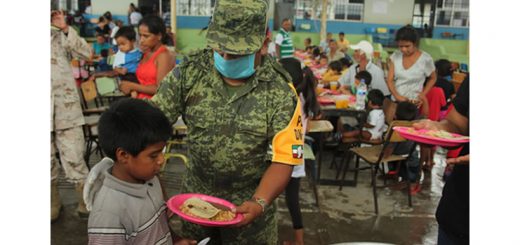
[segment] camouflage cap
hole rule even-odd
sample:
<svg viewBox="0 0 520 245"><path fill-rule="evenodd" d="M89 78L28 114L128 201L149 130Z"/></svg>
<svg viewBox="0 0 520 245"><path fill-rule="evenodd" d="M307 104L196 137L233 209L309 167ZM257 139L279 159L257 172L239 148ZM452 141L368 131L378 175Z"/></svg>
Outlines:
<svg viewBox="0 0 520 245"><path fill-rule="evenodd" d="M209 47L231 54L242 55L256 53L262 46L266 36L267 20L267 13L269 6L268 0L217 0L212 19L207 32L207 43Z"/></svg>

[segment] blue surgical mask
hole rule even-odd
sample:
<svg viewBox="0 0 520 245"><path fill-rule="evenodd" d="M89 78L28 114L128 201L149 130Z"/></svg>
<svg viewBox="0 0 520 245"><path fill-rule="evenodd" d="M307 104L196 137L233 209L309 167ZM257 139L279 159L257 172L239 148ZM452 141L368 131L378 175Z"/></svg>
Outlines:
<svg viewBox="0 0 520 245"><path fill-rule="evenodd" d="M218 53L214 51L214 64L215 68L219 71L219 73L225 77L233 79L240 79L249 77L255 73L254 63L255 57L255 53L248 55L235 59L230 60L226 60Z"/></svg>

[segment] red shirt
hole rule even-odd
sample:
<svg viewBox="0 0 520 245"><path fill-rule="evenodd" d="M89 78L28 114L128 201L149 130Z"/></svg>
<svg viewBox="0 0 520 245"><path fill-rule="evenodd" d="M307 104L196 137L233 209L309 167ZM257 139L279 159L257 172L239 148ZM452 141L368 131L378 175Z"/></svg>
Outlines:
<svg viewBox="0 0 520 245"><path fill-rule="evenodd" d="M159 54L167 50L166 46L163 45L158 48L146 62L139 64L136 70L136 76L140 84L145 86L156 85L157 83L157 68L155 62L156 59ZM139 92L137 98L140 99L147 98L151 98L154 94L148 94ZM150 53L148 52L143 55L144 58Z"/></svg>

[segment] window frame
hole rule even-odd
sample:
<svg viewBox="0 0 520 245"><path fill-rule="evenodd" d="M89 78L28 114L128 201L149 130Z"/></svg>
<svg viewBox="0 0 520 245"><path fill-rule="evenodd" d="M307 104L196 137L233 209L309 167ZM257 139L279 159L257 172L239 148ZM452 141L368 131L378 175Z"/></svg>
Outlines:
<svg viewBox="0 0 520 245"><path fill-rule="evenodd" d="M470 17L469 0L467 0L467 7L465 3L462 3L466 0L439 0L437 8L435 12L435 16L434 25L440 27L466 28L469 28L470 24ZM454 22L454 17L456 12L461 13L466 13L467 16L465 25L454 25L453 20ZM441 11L450 12L449 24L438 24L439 16ZM455 7L456 4L460 6ZM448 4L452 4L449 7ZM463 18L456 18L459 19Z"/></svg>

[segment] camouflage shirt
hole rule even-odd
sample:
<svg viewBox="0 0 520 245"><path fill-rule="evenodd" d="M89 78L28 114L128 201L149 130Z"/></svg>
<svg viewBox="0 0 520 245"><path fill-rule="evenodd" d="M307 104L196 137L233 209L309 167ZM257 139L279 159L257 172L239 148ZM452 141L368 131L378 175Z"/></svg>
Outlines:
<svg viewBox="0 0 520 245"><path fill-rule="evenodd" d="M51 29L51 131L69 128L85 124L84 120L78 92L72 73L71 62L71 57L88 59L91 53L90 47L85 40L78 36L75 30L70 26L67 35L59 30Z"/></svg>
<svg viewBox="0 0 520 245"><path fill-rule="evenodd" d="M269 161L293 165L302 164L302 129L298 98L289 81L290 76L271 58L265 57L253 76L235 93L230 97L226 91L224 81L213 65L213 49L205 49L195 53L166 76L152 100L166 115L173 124L181 114L188 127L188 149L189 165L183 191L211 194L239 204L251 197L269 165ZM268 154L270 146L273 153ZM238 194L236 190L242 190Z"/></svg>

